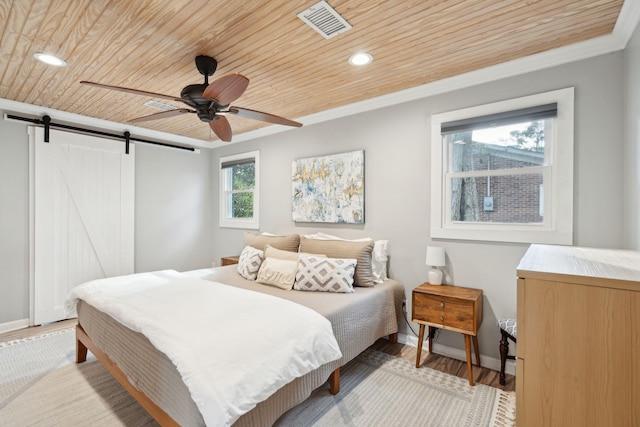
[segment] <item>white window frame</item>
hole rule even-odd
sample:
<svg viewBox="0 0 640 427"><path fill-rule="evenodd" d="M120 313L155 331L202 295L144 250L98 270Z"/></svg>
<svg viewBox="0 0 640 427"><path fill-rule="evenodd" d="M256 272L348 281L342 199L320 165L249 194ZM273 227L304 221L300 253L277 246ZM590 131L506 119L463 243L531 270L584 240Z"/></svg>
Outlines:
<svg viewBox="0 0 640 427"><path fill-rule="evenodd" d="M259 229L259 196L260 160L259 151L253 151L220 158L219 167L219 226L229 228ZM225 171L222 167L222 163L247 159L255 158L255 185L253 191L253 218L229 218L228 213L231 208L229 201L232 191L227 191L227 175Z"/></svg>
<svg viewBox="0 0 640 427"><path fill-rule="evenodd" d="M573 241L573 183L574 87L468 108L434 115L431 118L431 231L430 235L432 239L446 239L571 245ZM557 116L549 149L545 148L545 159L544 184L546 188L544 192L544 220L542 224L520 224L473 222L451 222L451 205L447 185L446 149L441 130L443 123L510 111L557 102Z"/></svg>

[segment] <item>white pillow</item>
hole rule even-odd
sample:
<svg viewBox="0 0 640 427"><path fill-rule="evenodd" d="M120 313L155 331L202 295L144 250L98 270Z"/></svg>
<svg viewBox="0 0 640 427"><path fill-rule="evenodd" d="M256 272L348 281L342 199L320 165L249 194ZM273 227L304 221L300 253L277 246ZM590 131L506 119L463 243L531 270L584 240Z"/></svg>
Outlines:
<svg viewBox="0 0 640 427"><path fill-rule="evenodd" d="M374 242L374 246L372 254L372 271L373 281L376 283L381 283L388 278L387 270L388 256L387 247L388 249L388 240L378 240ZM319 232L312 234L305 235L303 236L309 239L324 240L340 240L360 242L373 240L369 237L357 239L345 239L325 233Z"/></svg>
<svg viewBox="0 0 640 427"><path fill-rule="evenodd" d="M257 276L257 282L277 287L286 290L291 290L295 282L298 265L297 261L282 259L270 257L266 257L259 269Z"/></svg>
<svg viewBox="0 0 640 427"><path fill-rule="evenodd" d="M372 273L375 283L381 283L388 278L387 272L387 268L388 256L387 254L388 240L378 240L374 242L374 248L372 254Z"/></svg>
<svg viewBox="0 0 640 427"><path fill-rule="evenodd" d="M294 289L302 291L313 291L334 292L349 293L354 292L353 287L355 269L357 261L356 259L338 258L328 258L321 255L301 254L299 258L298 268L294 285Z"/></svg>
<svg viewBox="0 0 640 427"><path fill-rule="evenodd" d="M251 246L245 246L240 255L237 267L238 273L247 280L255 280L263 259L264 257L264 252Z"/></svg>

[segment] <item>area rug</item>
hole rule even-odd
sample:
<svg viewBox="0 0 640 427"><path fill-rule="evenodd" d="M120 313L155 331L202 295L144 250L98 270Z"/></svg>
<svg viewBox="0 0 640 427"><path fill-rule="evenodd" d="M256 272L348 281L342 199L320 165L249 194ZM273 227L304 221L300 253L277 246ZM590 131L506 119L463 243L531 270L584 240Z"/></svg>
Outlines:
<svg viewBox="0 0 640 427"><path fill-rule="evenodd" d="M341 369L341 392L335 396L331 395L326 387L317 390L304 402L283 415L275 426L314 426L325 427L348 426L435 426L444 427L515 426L515 393L479 384L472 387L468 386L468 380L425 367L416 369L413 362L369 349Z"/></svg>
<svg viewBox="0 0 640 427"><path fill-rule="evenodd" d="M105 426L154 426L158 425L148 414L92 355L88 353L87 362L80 364L75 364L75 328L24 340L19 340L0 344L0 426L11 426Z"/></svg>
<svg viewBox="0 0 640 427"><path fill-rule="evenodd" d="M31 338L0 343L0 408L4 407L12 397L18 395L24 390L28 388L54 369L70 364L74 361L75 349L75 334L72 329L68 329L38 336Z"/></svg>
<svg viewBox="0 0 640 427"><path fill-rule="evenodd" d="M416 369L410 361L369 349L341 369L341 392L333 397L328 391L328 386L319 388L304 402L283 415L277 423L277 427L302 426L327 427L350 426L478 426L501 427L514 425L515 394L479 384L469 388L467 380L424 367ZM0 426L58 426L81 425L104 426L156 426L155 422L94 357L90 356L86 363L74 364L75 336L73 329L32 339L9 343L0 343Z"/></svg>

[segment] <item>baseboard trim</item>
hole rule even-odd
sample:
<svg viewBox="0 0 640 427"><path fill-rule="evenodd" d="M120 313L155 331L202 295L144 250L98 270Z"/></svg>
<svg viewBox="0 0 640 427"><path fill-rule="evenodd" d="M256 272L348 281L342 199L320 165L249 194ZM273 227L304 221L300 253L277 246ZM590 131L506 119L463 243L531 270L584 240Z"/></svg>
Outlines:
<svg viewBox="0 0 640 427"><path fill-rule="evenodd" d="M21 319L14 321L0 324L0 333L3 333L12 331L29 327L29 319Z"/></svg>
<svg viewBox="0 0 640 427"><path fill-rule="evenodd" d="M434 353L450 357L457 360L466 361L466 351L441 344L434 343L433 348ZM488 368L493 370L500 371L500 359L481 354L482 367ZM418 338L412 335L398 333L398 341L404 344L417 347L418 343ZM511 360L507 360L505 368L505 374L515 375L515 361ZM426 343L423 346L423 351L428 351Z"/></svg>

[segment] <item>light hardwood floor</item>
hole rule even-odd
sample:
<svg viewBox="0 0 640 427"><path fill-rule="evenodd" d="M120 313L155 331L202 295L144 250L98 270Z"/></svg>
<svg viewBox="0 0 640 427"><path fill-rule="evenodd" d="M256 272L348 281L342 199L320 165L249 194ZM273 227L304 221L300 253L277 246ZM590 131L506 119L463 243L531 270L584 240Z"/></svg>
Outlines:
<svg viewBox="0 0 640 427"><path fill-rule="evenodd" d="M9 332L1 333L0 336L0 342L12 341L13 340L33 337L48 333L71 328L77 324L77 319L70 319L41 326L24 328Z"/></svg>
<svg viewBox="0 0 640 427"><path fill-rule="evenodd" d="M424 348L421 359L421 367L427 367L464 378L467 378L467 371L466 362L435 354L430 354ZM10 341L10 340L26 338L73 327L77 324L77 319L71 319L43 326L27 328L0 334L0 342ZM506 384L503 386L499 384L499 372L486 368L473 366L474 382L491 386L508 391L515 391L515 377L511 375L506 375ZM391 344L387 339L379 339L372 346L372 348L394 356L400 357L415 363L417 348L410 346L399 343L395 344ZM498 346L499 338L499 334L496 338L496 347Z"/></svg>

